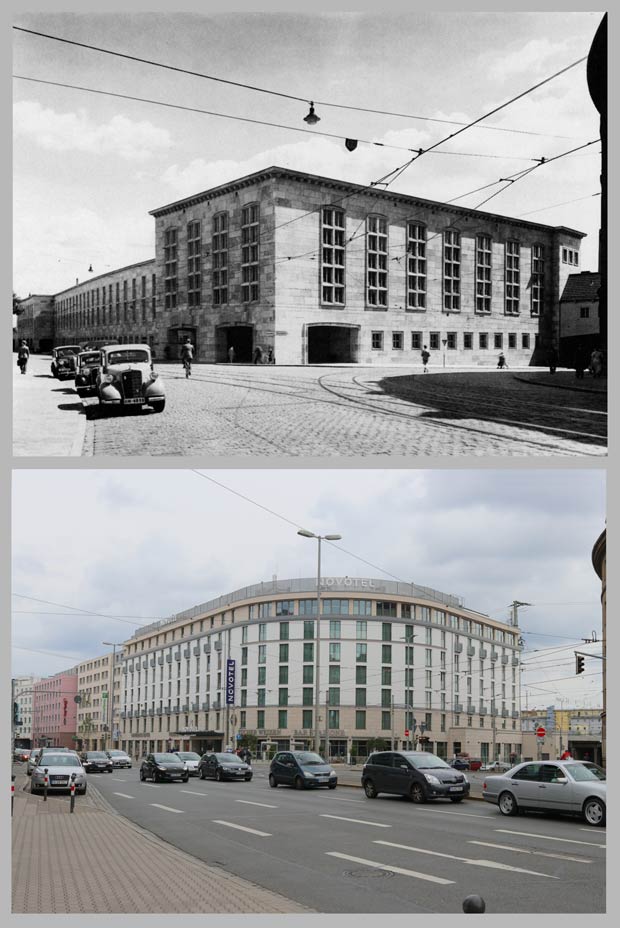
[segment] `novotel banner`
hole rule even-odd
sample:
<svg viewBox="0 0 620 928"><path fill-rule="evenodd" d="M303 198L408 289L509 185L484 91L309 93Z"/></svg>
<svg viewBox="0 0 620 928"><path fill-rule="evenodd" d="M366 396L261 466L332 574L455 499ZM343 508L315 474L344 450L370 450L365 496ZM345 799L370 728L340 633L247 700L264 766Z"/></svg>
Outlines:
<svg viewBox="0 0 620 928"><path fill-rule="evenodd" d="M346 577L321 577L321 587L329 589L331 587L340 587L356 589L381 590L386 588L382 585L370 579Z"/></svg>
<svg viewBox="0 0 620 928"><path fill-rule="evenodd" d="M234 659L227 659L226 684L226 705L233 705L235 700L235 671L236 663Z"/></svg>

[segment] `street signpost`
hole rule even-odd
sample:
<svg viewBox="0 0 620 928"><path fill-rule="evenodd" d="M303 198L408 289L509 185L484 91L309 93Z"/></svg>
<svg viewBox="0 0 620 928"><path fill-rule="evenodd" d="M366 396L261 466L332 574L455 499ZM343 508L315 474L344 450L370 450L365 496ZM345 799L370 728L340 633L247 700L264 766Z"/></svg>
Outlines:
<svg viewBox="0 0 620 928"><path fill-rule="evenodd" d="M536 737L543 739L546 733L546 729L544 727L540 726L536 729Z"/></svg>

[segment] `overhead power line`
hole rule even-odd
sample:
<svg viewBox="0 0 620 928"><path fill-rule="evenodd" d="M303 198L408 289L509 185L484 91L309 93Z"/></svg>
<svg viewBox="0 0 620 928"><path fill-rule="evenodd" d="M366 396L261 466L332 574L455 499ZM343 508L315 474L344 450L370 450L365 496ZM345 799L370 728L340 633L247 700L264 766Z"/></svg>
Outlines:
<svg viewBox="0 0 620 928"><path fill-rule="evenodd" d="M467 124L458 121L382 110L318 100L311 101L310 97L303 97L250 84L222 78L196 71L175 66L97 46L13 25L14 30L62 43L95 51L101 53L163 69L252 91L306 103L313 103L317 106L330 107L406 119L426 121L444 124L462 126ZM505 132L547 137L566 138L566 136L556 136L525 130L520 130L494 126L483 126L485 130Z"/></svg>

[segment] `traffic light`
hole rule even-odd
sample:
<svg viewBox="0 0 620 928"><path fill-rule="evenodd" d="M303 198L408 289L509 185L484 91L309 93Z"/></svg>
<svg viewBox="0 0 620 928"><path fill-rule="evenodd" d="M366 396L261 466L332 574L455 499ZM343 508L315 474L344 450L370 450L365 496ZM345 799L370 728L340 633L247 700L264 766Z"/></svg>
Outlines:
<svg viewBox="0 0 620 928"><path fill-rule="evenodd" d="M576 675L580 674L584 672L584 656L576 653Z"/></svg>

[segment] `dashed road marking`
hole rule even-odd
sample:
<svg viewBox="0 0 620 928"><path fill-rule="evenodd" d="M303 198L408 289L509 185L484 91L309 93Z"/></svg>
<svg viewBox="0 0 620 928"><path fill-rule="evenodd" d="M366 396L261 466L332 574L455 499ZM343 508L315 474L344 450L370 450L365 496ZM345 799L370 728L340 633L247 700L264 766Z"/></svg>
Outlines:
<svg viewBox="0 0 620 928"><path fill-rule="evenodd" d="M272 836L271 834L234 823L222 820L213 820L215 824L219 824L236 829L260 836L269 837L267 836Z"/></svg>
<svg viewBox="0 0 620 928"><path fill-rule="evenodd" d="M365 820L361 820L352 818L348 818L341 816L326 814L320 814L320 817L325 817L345 821L356 823L369 825L377 827L387 828L391 828L392 826L388 824L379 823Z"/></svg>
<svg viewBox="0 0 620 928"><path fill-rule="evenodd" d="M490 860L470 858L463 857L430 850L387 841L374 841L373 843L411 851L432 856L440 857L461 862L469 865L539 876L551 879L558 879L560 878L548 874L516 867Z"/></svg>
<svg viewBox="0 0 620 928"><path fill-rule="evenodd" d="M516 853L528 854L546 857L587 864L592 863L592 859L578 857L574 857L561 853L556 854L551 852L547 852L507 845L497 844L475 840L471 840L467 843L497 849L507 850Z"/></svg>
<svg viewBox="0 0 620 928"><path fill-rule="evenodd" d="M338 852L326 852L327 855L341 859L365 865L377 869L395 873L443 885L449 885L454 883L455 881L442 878L429 874L425 874L404 868L384 864L377 861L361 858Z"/></svg>
<svg viewBox="0 0 620 928"><path fill-rule="evenodd" d="M159 808L163 810L179 814L184 814L184 810L177 809L156 803L151 803L152 806Z"/></svg>
<svg viewBox="0 0 620 928"><path fill-rule="evenodd" d="M135 797L119 792L114 792L113 795L115 795L119 796L123 798L134 799Z"/></svg>
<svg viewBox="0 0 620 928"><path fill-rule="evenodd" d="M517 835L525 837L530 837L553 841L557 841L595 847L605 848L606 844L600 844L593 842L580 841L580 840L552 836L535 833L529 833L518 831L513 831L505 829L495 829L499 833L503 833Z"/></svg>
<svg viewBox="0 0 620 928"><path fill-rule="evenodd" d="M198 796L202 797L207 795L207 793L197 792L198 791L184 790L179 790L179 792L190 795Z"/></svg>
<svg viewBox="0 0 620 928"><path fill-rule="evenodd" d="M278 806L260 802L256 802L247 800L241 800L237 799L236 802L247 804L264 807L273 809L278 808Z"/></svg>

